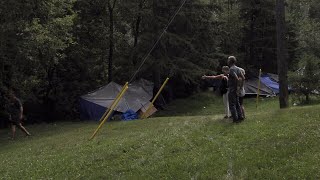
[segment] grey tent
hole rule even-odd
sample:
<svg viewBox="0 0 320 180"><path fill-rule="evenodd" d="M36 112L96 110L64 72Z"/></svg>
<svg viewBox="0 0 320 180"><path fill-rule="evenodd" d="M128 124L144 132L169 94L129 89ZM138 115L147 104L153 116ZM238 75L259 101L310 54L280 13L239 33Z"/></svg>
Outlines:
<svg viewBox="0 0 320 180"><path fill-rule="evenodd" d="M279 79L277 74L267 73L265 73L261 75L260 80L260 95L265 96L276 96L279 92ZM256 95L258 92L258 84L259 82L257 77L252 77L247 80L246 81L245 85L246 95Z"/></svg>
<svg viewBox="0 0 320 180"><path fill-rule="evenodd" d="M112 82L107 85L100 88L99 89L85 95L81 96L80 101L80 111L81 119L94 120L99 120L106 110L106 108L110 108L114 100L121 90L123 86L121 86L116 83ZM141 109L145 109L147 105L149 105L151 100L153 96L153 83L143 79L139 80L129 84L129 88L122 98L117 106L116 105L115 111L121 112L123 113L129 110L133 110L135 113Z"/></svg>

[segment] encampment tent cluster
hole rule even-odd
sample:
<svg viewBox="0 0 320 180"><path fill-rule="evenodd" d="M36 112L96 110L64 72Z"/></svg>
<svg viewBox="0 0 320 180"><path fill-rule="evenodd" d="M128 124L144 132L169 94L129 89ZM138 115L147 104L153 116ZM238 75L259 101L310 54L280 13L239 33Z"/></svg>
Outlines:
<svg viewBox="0 0 320 180"><path fill-rule="evenodd" d="M80 97L80 115L81 119L86 120L99 120L108 108L110 108L113 102L121 90L122 86L114 82L112 82L94 91ZM115 108L115 111L121 113L128 113L132 114L133 111L137 113L141 112L145 112L147 108L150 104L150 100L152 99L153 95L153 83L143 79L139 80L129 84L129 88L128 90L121 99L119 103ZM153 107L148 113L152 114L157 110ZM128 115L123 117L129 117Z"/></svg>
<svg viewBox="0 0 320 180"><path fill-rule="evenodd" d="M114 82L112 82L94 91L80 97L80 115L81 119L86 120L99 120L108 108L110 108L113 102L121 90L122 86ZM140 114L146 112L147 107L151 104L150 102L153 96L153 83L143 79L139 80L129 84L129 89L121 99L118 105L115 107L115 111L123 115L124 118L137 117L134 113ZM262 96L276 96L279 92L279 84L278 75L269 73L264 73L260 78L260 90L259 94ZM258 95L259 78L254 76L249 76L245 83L245 90L247 96L252 95ZM148 112L148 116L151 115L157 111L153 106L151 110L152 111ZM219 86L219 81L213 81L215 87Z"/></svg>

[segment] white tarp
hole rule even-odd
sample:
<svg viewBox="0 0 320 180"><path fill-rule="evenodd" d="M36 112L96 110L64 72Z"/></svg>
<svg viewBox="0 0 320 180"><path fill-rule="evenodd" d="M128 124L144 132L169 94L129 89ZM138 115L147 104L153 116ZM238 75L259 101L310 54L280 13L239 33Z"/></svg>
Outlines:
<svg viewBox="0 0 320 180"><path fill-rule="evenodd" d="M129 84L129 88L119 103L115 110L121 112L125 112L130 109L136 112L138 111L149 103L153 96L153 83L143 79L139 80ZM121 86L116 83L112 82L107 85L102 87L95 91L89 93L86 95L80 97L84 99L85 100L91 102L109 109L111 105L114 100L121 90L123 86Z"/></svg>

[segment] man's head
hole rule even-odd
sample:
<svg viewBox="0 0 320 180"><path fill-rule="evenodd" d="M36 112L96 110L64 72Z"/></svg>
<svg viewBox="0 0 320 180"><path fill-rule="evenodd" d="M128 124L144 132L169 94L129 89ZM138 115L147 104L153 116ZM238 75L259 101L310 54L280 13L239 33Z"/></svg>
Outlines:
<svg viewBox="0 0 320 180"><path fill-rule="evenodd" d="M222 68L222 72L226 75L229 74L229 67L227 66L223 66Z"/></svg>
<svg viewBox="0 0 320 180"><path fill-rule="evenodd" d="M229 56L228 59L228 65L230 66L235 65L237 61L235 56Z"/></svg>

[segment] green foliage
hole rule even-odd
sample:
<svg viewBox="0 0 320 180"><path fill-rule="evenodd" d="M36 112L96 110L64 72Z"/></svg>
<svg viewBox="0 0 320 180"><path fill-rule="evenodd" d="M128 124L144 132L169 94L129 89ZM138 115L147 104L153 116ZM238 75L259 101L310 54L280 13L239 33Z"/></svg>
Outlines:
<svg viewBox="0 0 320 180"><path fill-rule="evenodd" d="M52 1L40 2L37 5L41 7L38 12L39 16L34 17L24 30L26 40L23 46L23 50L27 57L26 62L27 60L26 68L30 68L30 64L34 65L32 68L34 78L32 82L36 84L28 84L29 88L35 91L38 102L43 103L45 110L50 116L55 117L54 115L58 104L65 99L58 96L69 96L64 93L64 87L62 87L60 82L64 79L64 76L60 77L60 74L63 61L66 61L67 56L66 51L74 42L74 38L72 34L72 31L76 14L72 9L75 1L65 0L50 0ZM26 85L20 89L27 89Z"/></svg>
<svg viewBox="0 0 320 180"><path fill-rule="evenodd" d="M320 59L315 56L309 55L304 55L301 59L300 68L299 70L295 72L291 72L289 76L290 85L293 90L296 97L299 101L300 103L307 102L305 103L310 103L310 96L313 94L319 94L320 90L320 75L319 71L320 65ZM302 99L301 96L305 96L305 99Z"/></svg>
<svg viewBox="0 0 320 180"><path fill-rule="evenodd" d="M318 94L319 88L319 77L320 77L318 72L320 55L320 46L318 41L320 32L320 22L314 10L318 6L316 1L305 1L297 2L293 1L289 3L289 11L288 13L289 21L293 23L295 26L297 37L296 35L296 40L298 44L298 48L296 50L296 61L299 62L297 68L293 69L299 71L295 72L290 73L290 80L294 90L295 90L295 96L300 103L310 103L311 95L314 94Z"/></svg>
<svg viewBox="0 0 320 180"><path fill-rule="evenodd" d="M200 83L200 76L207 72L214 72L219 64L219 60L216 55L219 51L219 27L219 19L213 16L220 13L217 7L219 5L212 3L202 3L199 1L193 0L195 1L188 1L184 6L181 11L176 17L164 35L159 44L152 53L150 58L142 71L140 76L144 74L151 74L149 72L156 63L160 70L161 79L163 79L167 76L171 77L172 84L175 84L172 88L180 90L173 93L177 97L189 95L197 91ZM161 3L158 2L154 4L153 15L148 21L142 23L142 29L146 29L141 34L141 40L139 45L141 45L142 49L140 49L141 57L147 52L152 44L158 37L175 11L179 6L180 1L165 1ZM150 21L156 21L157 23L150 27ZM146 49L143 44L148 44Z"/></svg>
<svg viewBox="0 0 320 180"><path fill-rule="evenodd" d="M67 56L66 51L74 42L74 38L72 33L73 23L76 15L73 9L74 0L50 0L48 1L26 1L22 2L10 1L1 8L1 15L3 19L1 22L1 26L6 28L1 29L1 49L0 53L1 65L1 84L8 88L12 88L16 90L18 96L25 102L34 102L42 104L44 109L48 112L55 112L55 101L59 102L60 99L56 100L59 94L63 93L60 82L63 80L59 77L58 70L61 66L61 62L65 61ZM16 8L11 12L8 10L12 8ZM53 114L47 113L48 117ZM17 14L12 14L12 12L17 12Z"/></svg>
<svg viewBox="0 0 320 180"><path fill-rule="evenodd" d="M244 56L245 64L250 65L256 68L262 68L264 71L276 73L277 66L276 55L276 36L275 15L274 11L275 7L275 0L267 0L263 1L240 1L240 12L241 18L245 23L244 28L243 26L244 35L242 48L244 49Z"/></svg>
<svg viewBox="0 0 320 180"><path fill-rule="evenodd" d="M311 1L304 1L306 0L297 2L295 1L290 1L288 5L289 6L288 11L288 17L289 21L294 27L296 36L295 39L298 45L296 49L296 57L294 57L298 63L301 59L300 57L306 54L311 56L315 56L320 57L320 47L318 39L320 38L320 20L313 15L313 9L317 7L318 2L313 0Z"/></svg>
<svg viewBox="0 0 320 180"><path fill-rule="evenodd" d="M77 101L80 95L106 84L108 79L110 37L110 10L107 5L109 1L101 0L53 0L41 1L35 0L25 1L9 0L0 2L0 86L5 89L12 88L16 89L23 101L35 103L43 107L47 117L58 115L65 117L71 115L76 117ZM157 88L167 76L171 79L167 91L172 90L173 97L186 97L198 91L201 83L200 78L203 74L215 74L226 62L227 55L236 55L241 65L246 69L262 67L263 71L276 72L274 0L258 1L246 1L230 0L226 1L198 0L188 0L165 33L161 40L149 57L136 78L145 78L153 81ZM113 80L119 83L127 82L139 66L142 60L153 45L180 4L179 0L148 1L144 0L117 0L113 12L114 27L113 40L114 46L112 70ZM318 4L316 0L309 1L305 0L301 1L288 1L288 43L290 68L296 70L304 51L320 58L319 31Z"/></svg>

